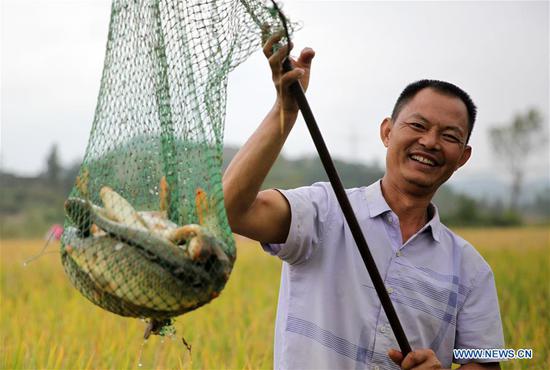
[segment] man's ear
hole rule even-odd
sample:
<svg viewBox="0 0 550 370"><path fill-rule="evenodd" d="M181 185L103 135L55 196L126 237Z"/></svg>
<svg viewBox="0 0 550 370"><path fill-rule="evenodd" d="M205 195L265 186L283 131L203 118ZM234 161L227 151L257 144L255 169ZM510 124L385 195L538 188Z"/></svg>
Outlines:
<svg viewBox="0 0 550 370"><path fill-rule="evenodd" d="M472 150L471 146L467 145L466 145L463 152L461 157L455 169L456 170L463 166L469 159L471 156Z"/></svg>
<svg viewBox="0 0 550 370"><path fill-rule="evenodd" d="M390 135L393 124L393 123L390 117L386 117L383 121L380 126L380 136L383 143L386 148L388 148Z"/></svg>

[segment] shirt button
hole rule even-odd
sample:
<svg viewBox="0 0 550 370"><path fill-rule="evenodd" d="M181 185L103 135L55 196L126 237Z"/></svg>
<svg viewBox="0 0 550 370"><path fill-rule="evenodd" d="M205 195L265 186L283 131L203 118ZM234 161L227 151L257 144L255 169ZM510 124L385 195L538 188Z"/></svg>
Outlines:
<svg viewBox="0 0 550 370"><path fill-rule="evenodd" d="M388 287L387 290L388 294L392 294L394 290L392 287Z"/></svg>
<svg viewBox="0 0 550 370"><path fill-rule="evenodd" d="M373 367L373 370L379 370L379 365L378 367L377 365Z"/></svg>
<svg viewBox="0 0 550 370"><path fill-rule="evenodd" d="M380 328L380 332L383 333L387 332L386 331L386 327L384 326L383 326Z"/></svg>
<svg viewBox="0 0 550 370"><path fill-rule="evenodd" d="M401 251L397 251L396 254L397 257L403 256L402 255Z"/></svg>

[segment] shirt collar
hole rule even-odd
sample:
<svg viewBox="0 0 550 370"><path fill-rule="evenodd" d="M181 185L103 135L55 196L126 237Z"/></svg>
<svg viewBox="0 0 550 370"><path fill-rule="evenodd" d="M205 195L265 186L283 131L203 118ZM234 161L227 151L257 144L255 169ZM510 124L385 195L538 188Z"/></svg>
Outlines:
<svg viewBox="0 0 550 370"><path fill-rule="evenodd" d="M383 196L381 188L381 180L379 180L374 183L365 188L364 188L366 200L370 218L374 218L378 216L391 210L384 197Z"/></svg>
<svg viewBox="0 0 550 370"><path fill-rule="evenodd" d="M387 212L393 212L387 203L382 193L381 186L381 180L380 180L364 188L364 192L369 213L370 218L375 218ZM436 242L440 242L441 224L437 207L432 203L430 203L430 207L433 214L430 220L423 228L423 230L430 229L433 238Z"/></svg>
<svg viewBox="0 0 550 370"><path fill-rule="evenodd" d="M433 203L430 203L430 207L432 210L433 215L432 216L429 222L427 223L426 227L429 227L431 231L433 239L437 242L440 242L441 226L442 226L440 221L438 209Z"/></svg>

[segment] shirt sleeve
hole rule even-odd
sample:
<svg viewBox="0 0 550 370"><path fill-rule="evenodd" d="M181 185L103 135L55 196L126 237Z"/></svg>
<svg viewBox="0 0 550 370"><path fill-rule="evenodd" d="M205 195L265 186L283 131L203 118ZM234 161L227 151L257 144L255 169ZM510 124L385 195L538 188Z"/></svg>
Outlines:
<svg viewBox="0 0 550 370"><path fill-rule="evenodd" d="M504 340L496 288L492 271L488 265L484 264L483 268L479 271L472 287L462 307L458 313L457 320L457 332L455 342L455 349L485 349L504 348ZM472 360L462 359L457 359L453 357L453 362L462 364L472 362ZM476 362L494 362L494 360L476 360Z"/></svg>
<svg viewBox="0 0 550 370"><path fill-rule="evenodd" d="M311 186L288 190L278 190L287 200L290 206L291 216L291 223L288 235L286 241L280 244L262 243L263 249L269 253L277 256L284 261L290 264L298 264L307 261L312 254L318 247L321 243L323 230L328 214L330 196L332 190L327 183L316 183Z"/></svg>

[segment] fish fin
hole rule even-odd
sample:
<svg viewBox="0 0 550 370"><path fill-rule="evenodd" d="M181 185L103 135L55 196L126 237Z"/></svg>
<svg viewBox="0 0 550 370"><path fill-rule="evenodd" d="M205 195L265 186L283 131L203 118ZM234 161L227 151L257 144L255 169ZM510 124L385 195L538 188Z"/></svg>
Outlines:
<svg viewBox="0 0 550 370"><path fill-rule="evenodd" d="M170 201L170 197L169 188L166 178L166 176L162 176L161 180L160 181L160 189L159 193L160 203L160 210L163 211L167 212L169 208Z"/></svg>
<svg viewBox="0 0 550 370"><path fill-rule="evenodd" d="M204 226L209 207L207 195L205 191L202 188L198 187L196 191L195 202L198 220L199 225Z"/></svg>

